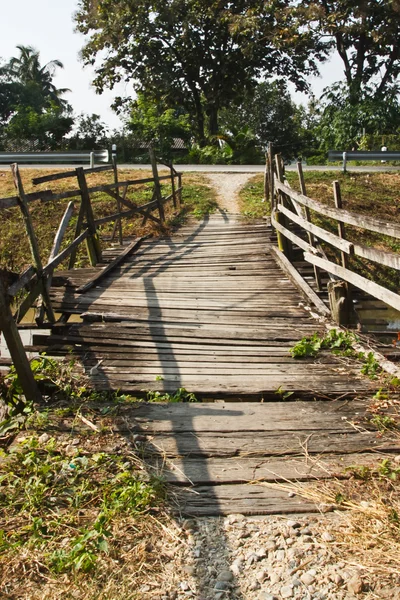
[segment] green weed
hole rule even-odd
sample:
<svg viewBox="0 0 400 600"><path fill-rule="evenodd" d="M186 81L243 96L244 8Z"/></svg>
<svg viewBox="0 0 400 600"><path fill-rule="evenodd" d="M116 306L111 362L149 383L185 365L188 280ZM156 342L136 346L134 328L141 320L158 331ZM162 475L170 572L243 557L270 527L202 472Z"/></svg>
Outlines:
<svg viewBox="0 0 400 600"><path fill-rule="evenodd" d="M200 402L193 393L189 392L184 388L179 388L175 393L171 394L165 392L153 391L147 391L147 402L168 402L172 403L185 402Z"/></svg>
<svg viewBox="0 0 400 600"><path fill-rule="evenodd" d="M353 333L345 331L338 331L335 329L331 329L326 335L321 337L316 333L311 336L303 338L290 349L291 354L293 358L298 358L313 357L317 355L320 350L327 349L337 353L342 353L346 352L348 356L349 351L353 352L352 348L352 344L356 341L356 337Z"/></svg>

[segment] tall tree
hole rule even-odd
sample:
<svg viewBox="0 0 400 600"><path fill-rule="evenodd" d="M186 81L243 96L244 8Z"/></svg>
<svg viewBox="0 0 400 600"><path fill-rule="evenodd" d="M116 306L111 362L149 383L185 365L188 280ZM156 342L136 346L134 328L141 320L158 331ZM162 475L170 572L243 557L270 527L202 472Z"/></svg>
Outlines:
<svg viewBox="0 0 400 600"><path fill-rule="evenodd" d="M17 46L20 55L12 58L0 67L0 113L1 137L5 140L37 140L42 148L57 147L63 138L71 129L73 124L72 108L61 96L69 90L57 88L52 82L56 68L62 68L62 63L56 59L42 66L39 52L30 46Z"/></svg>
<svg viewBox="0 0 400 600"><path fill-rule="evenodd" d="M345 79L350 103L355 106L363 97L383 98L395 83L400 73L400 0L360 0L356 2L352 0L304 0L300 3L299 10L311 23L311 27L322 37L328 37L330 46L336 50L343 63Z"/></svg>
<svg viewBox="0 0 400 600"><path fill-rule="evenodd" d="M143 92L148 99L162 102L171 108L181 106L193 116L197 141L203 146L219 132L218 113L244 92L253 88L262 73L286 75L301 89L306 89L305 76L316 70L316 60L322 57L323 45L315 46L312 32L304 29L300 32L288 0L238 0L234 2L227 0L80 0L76 20L78 30L90 37L82 52L85 63L96 64L97 55L102 58L96 69L95 85L99 92L121 80L132 80L137 91Z"/></svg>

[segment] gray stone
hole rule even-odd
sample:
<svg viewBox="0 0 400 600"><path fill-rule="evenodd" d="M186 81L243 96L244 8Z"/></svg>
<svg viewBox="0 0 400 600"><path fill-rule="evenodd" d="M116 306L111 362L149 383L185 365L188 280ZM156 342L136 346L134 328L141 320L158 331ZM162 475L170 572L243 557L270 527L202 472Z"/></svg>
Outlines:
<svg viewBox="0 0 400 600"><path fill-rule="evenodd" d="M276 560L281 562L285 560L285 551L283 550L278 550L276 553Z"/></svg>
<svg viewBox="0 0 400 600"><path fill-rule="evenodd" d="M299 579L295 578L292 579L292 584L294 588L300 587L301 585L301 581Z"/></svg>
<svg viewBox="0 0 400 600"><path fill-rule="evenodd" d="M294 529L297 529L301 527L300 523L296 521L292 520L288 520L286 524L290 527Z"/></svg>
<svg viewBox="0 0 400 600"><path fill-rule="evenodd" d="M179 586L182 591L189 591L190 589L190 588L189 584L185 581L182 581Z"/></svg>
<svg viewBox="0 0 400 600"><path fill-rule="evenodd" d="M270 575L270 579L271 585L274 585L280 582L281 580L281 575L278 573L275 572Z"/></svg>
<svg viewBox="0 0 400 600"><path fill-rule="evenodd" d="M300 577L301 581L306 585L309 586L313 584L315 580L315 577L311 574L307 572L305 573L303 573Z"/></svg>
<svg viewBox="0 0 400 600"><path fill-rule="evenodd" d="M218 581L215 583L214 590L220 591L224 591L230 588L228 582L222 581Z"/></svg>
<svg viewBox="0 0 400 600"><path fill-rule="evenodd" d="M255 591L261 588L259 581L252 581L249 585L248 589L250 590L248 591Z"/></svg>
<svg viewBox="0 0 400 600"><path fill-rule="evenodd" d="M218 581L221 581L228 582L232 581L234 577L232 572L229 570L223 570L218 576Z"/></svg>
<svg viewBox="0 0 400 600"><path fill-rule="evenodd" d="M330 577L333 582L338 586L342 585L344 580L343 581L343 577L339 574L341 573L333 573Z"/></svg>
<svg viewBox="0 0 400 600"><path fill-rule="evenodd" d="M43 433L43 434L39 436L38 440L40 444L46 444L50 439L50 437L47 433Z"/></svg>
<svg viewBox="0 0 400 600"><path fill-rule="evenodd" d="M334 542L336 538L331 534L327 531L324 531L321 536L323 540L323 541L328 542Z"/></svg>
<svg viewBox="0 0 400 600"><path fill-rule="evenodd" d="M280 590L281 597L284 598L289 598L293 597L293 588L290 586L283 586Z"/></svg>
<svg viewBox="0 0 400 600"><path fill-rule="evenodd" d="M261 548L256 551L256 555L261 559L265 558L267 556L267 552L265 548Z"/></svg>
<svg viewBox="0 0 400 600"><path fill-rule="evenodd" d="M256 553L251 553L247 558L247 563L250 565L259 561L260 560Z"/></svg>

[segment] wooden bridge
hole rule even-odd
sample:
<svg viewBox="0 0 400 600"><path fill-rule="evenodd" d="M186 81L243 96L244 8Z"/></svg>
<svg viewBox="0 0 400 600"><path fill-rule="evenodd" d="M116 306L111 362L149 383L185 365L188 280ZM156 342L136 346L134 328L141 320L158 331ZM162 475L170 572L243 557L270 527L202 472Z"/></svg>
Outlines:
<svg viewBox="0 0 400 600"><path fill-rule="evenodd" d="M374 393L373 383L360 373L360 365L328 352L299 361L291 356L290 349L298 340L313 333L326 334L326 324L312 312L326 318L331 312L316 291L328 278L318 270L312 286L292 266L293 248L278 240L285 253L275 248L275 232L266 221L248 223L239 216L222 212L188 223L169 236L131 240L103 251L100 259L96 238L96 220L90 213L87 189L79 171L82 206L81 228L92 242L89 246L93 267L52 272L65 256L57 248L48 266L29 273L43 299L42 315L62 314L60 321L51 324L51 335L35 334L33 350L43 350L53 356L77 355L95 388L120 390L140 396L173 393L183 388L203 402L195 403L121 405L110 425L139 446L152 465L162 464L165 478L176 487L179 509L187 514L217 514L233 512L252 514L307 512L317 509L314 504L270 485L279 482L310 482L344 475L344 468L352 464L369 464L378 453L399 452L399 442L389 436L381 438L368 422L366 399ZM270 169L273 203L272 221L278 233L310 254L314 267L326 267L327 257L320 259L316 238L304 236L288 224L288 198L291 190L281 179ZM155 171L155 199L144 209L130 204L125 191L132 182L117 182L107 188L115 201L148 219L151 209L162 209L164 203ZM305 196L297 193L291 224L304 225L310 236L322 235L298 206ZM337 236L327 233L323 239L336 244L342 252L355 250L343 234ZM173 201L179 192L172 184ZM19 199L25 198L19 182ZM82 231L76 231L76 239L83 238ZM22 288L18 282L11 291ZM44 282L43 273L52 278ZM276 187L282 195L275 196Z"/></svg>

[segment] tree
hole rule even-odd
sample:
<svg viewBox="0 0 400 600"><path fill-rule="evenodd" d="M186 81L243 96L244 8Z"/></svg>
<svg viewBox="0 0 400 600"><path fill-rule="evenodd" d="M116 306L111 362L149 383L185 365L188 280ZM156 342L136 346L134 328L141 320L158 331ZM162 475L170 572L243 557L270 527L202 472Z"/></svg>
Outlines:
<svg viewBox="0 0 400 600"><path fill-rule="evenodd" d="M189 114L185 111L183 107L169 108L161 102L157 103L151 100L147 100L143 94L139 93L137 99L131 104L126 121L126 126L136 139L143 142L152 143L163 157L167 159L171 159L171 150L175 138L179 138L188 143L191 137L191 123Z"/></svg>
<svg viewBox="0 0 400 600"><path fill-rule="evenodd" d="M400 0L360 0L356 2L352 0L303 0L299 8L305 18L313 22L312 27L321 38L328 36L330 47L335 49L343 62L345 79L347 85L349 102L354 106L364 98L369 97L382 100L395 84L400 73Z"/></svg>
<svg viewBox="0 0 400 600"><path fill-rule="evenodd" d="M302 89L306 88L305 75L316 71L316 60L322 57L322 45L315 44L312 32L304 29L300 32L288 0L239 0L235 2L224 0L101 0L80 0L76 20L78 30L90 38L82 51L84 62L95 65L97 55L101 55L101 64L97 64L95 84L99 92L121 80L133 81L137 92L142 92L148 100L162 103L170 108L183 107L192 117L197 141L202 147L219 133L218 117L221 109L228 106L246 91L255 87L257 78L267 72L286 76Z"/></svg>
<svg viewBox="0 0 400 600"><path fill-rule="evenodd" d="M321 116L317 129L317 134L320 144L320 148L326 151L330 149L349 150L359 145L365 132L368 136L384 135L391 135L397 133L400 127L400 106L397 94L388 91L384 102L379 98L364 97L356 104L352 104L349 99L347 85L337 84L324 93L320 105Z"/></svg>
<svg viewBox="0 0 400 600"><path fill-rule="evenodd" d="M68 145L71 149L84 150L100 149L108 145L110 132L108 126L100 120L100 115L95 114L89 115L81 114L77 119L77 127L75 133L69 139Z"/></svg>
<svg viewBox="0 0 400 600"><path fill-rule="evenodd" d="M72 108L61 96L68 90L56 88L53 83L54 69L62 67L62 62L55 60L41 66L39 52L29 46L18 46L19 56L12 58L0 67L0 136L5 146L9 141L11 146L16 142L27 141L38 141L38 148L46 149L58 147L62 139L71 129L74 121L72 115Z"/></svg>
<svg viewBox="0 0 400 600"><path fill-rule="evenodd" d="M300 153L303 146L303 124L304 117L303 110L297 107L291 99L286 83L282 80L271 82L260 82L253 93L244 95L241 102L222 111L221 120L225 131L228 135L228 144L232 138L238 136L238 141L242 142L243 134L247 133L247 139L249 143L249 129L253 132L254 138L253 142L260 147L266 147L269 141L273 143L276 150L288 158L292 158Z"/></svg>

